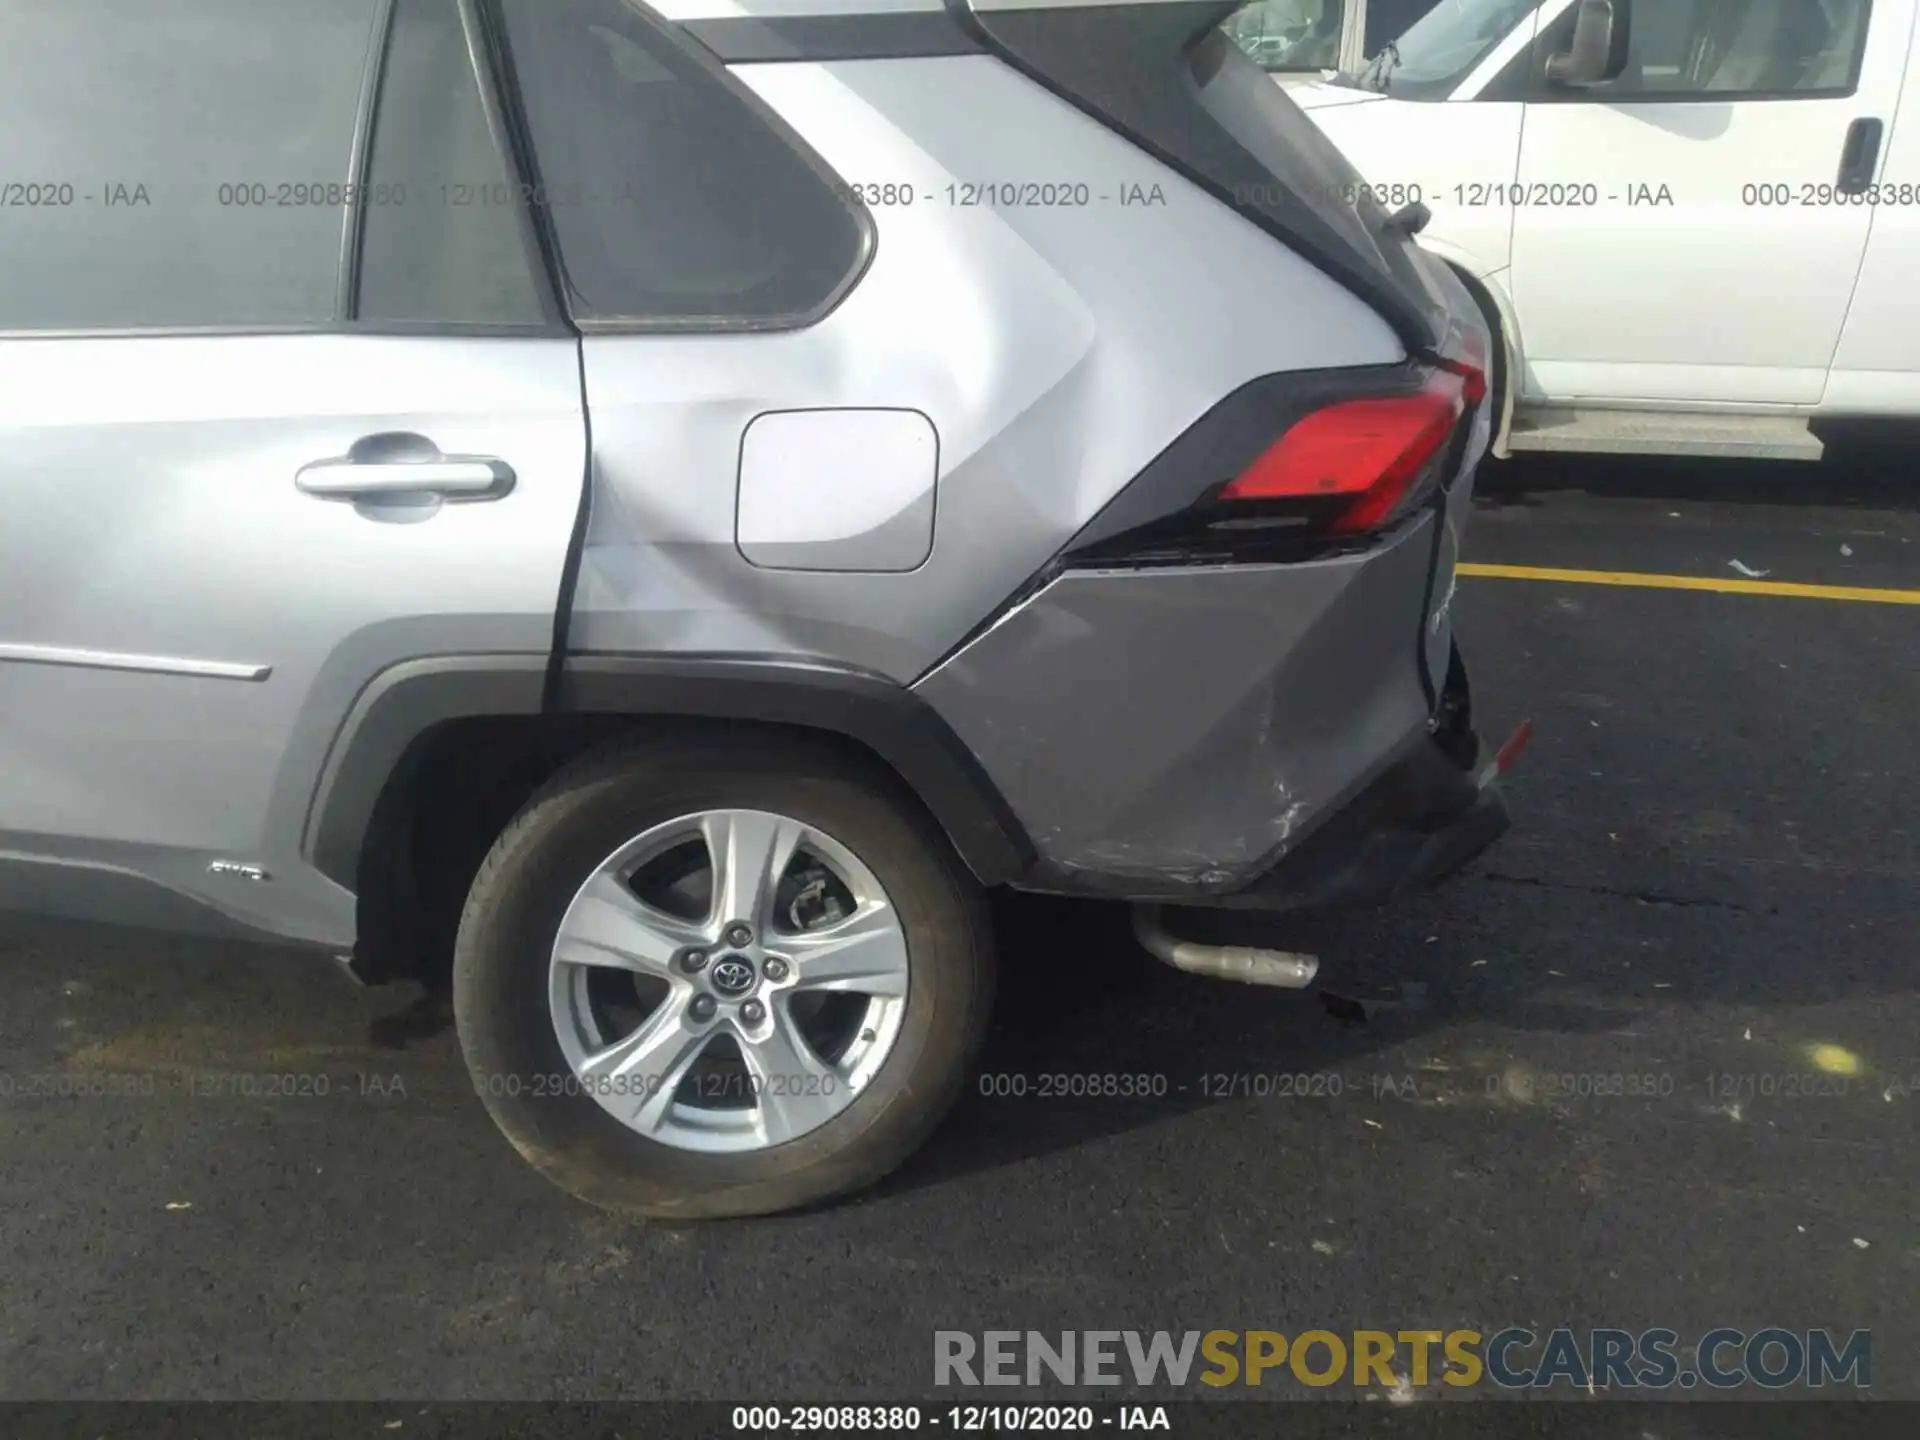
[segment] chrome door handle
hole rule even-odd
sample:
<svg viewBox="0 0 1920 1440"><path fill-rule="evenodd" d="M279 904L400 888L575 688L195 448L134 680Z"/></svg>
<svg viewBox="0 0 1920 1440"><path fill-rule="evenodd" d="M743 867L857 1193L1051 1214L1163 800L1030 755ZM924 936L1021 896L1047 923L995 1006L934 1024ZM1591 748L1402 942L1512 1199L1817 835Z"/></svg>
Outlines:
<svg viewBox="0 0 1920 1440"><path fill-rule="evenodd" d="M441 454L431 441L413 434L384 434L363 438L346 455L312 462L298 469L295 485L304 493L323 498L372 499L419 495L468 500L500 498L513 488L516 476L509 464L495 457Z"/></svg>
<svg viewBox="0 0 1920 1440"><path fill-rule="evenodd" d="M425 492L446 497L498 496L511 487L514 472L501 461L461 458L416 462L362 463L345 460L319 461L303 467L296 475L296 484L304 493L324 497L372 497Z"/></svg>

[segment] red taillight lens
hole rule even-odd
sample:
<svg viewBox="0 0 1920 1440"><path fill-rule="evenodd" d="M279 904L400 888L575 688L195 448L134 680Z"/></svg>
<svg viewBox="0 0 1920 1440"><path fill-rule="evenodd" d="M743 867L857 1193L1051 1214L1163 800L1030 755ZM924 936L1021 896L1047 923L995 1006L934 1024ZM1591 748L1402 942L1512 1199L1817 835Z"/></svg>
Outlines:
<svg viewBox="0 0 1920 1440"><path fill-rule="evenodd" d="M1486 392L1483 373L1466 365L1435 370L1422 390L1414 394L1339 402L1303 417L1219 493L1222 501L1309 500L1351 496L1353 502L1339 511L1326 527L1333 533L1353 533L1374 528L1392 514L1420 474L1448 440L1467 407Z"/></svg>

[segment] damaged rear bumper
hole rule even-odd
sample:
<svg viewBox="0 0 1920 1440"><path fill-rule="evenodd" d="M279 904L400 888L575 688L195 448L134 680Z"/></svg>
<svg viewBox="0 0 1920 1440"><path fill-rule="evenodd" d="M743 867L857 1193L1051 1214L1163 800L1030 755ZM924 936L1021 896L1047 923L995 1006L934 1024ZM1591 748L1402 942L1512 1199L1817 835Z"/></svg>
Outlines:
<svg viewBox="0 0 1920 1440"><path fill-rule="evenodd" d="M1446 604L1432 595L1441 566L1440 516L1428 511L1368 550L1301 563L1065 569L916 685L977 759L1029 834L1038 859L1016 883L1031 889L1133 900L1282 908L1381 899L1449 873L1498 838L1509 822L1496 782L1479 783L1463 669L1430 675L1431 656L1452 650Z"/></svg>
<svg viewBox="0 0 1920 1440"><path fill-rule="evenodd" d="M1481 784L1440 744L1425 736L1320 829L1243 890L1215 902L1238 908L1285 910L1387 902L1408 891L1441 882L1481 854L1508 830L1511 818L1496 776Z"/></svg>

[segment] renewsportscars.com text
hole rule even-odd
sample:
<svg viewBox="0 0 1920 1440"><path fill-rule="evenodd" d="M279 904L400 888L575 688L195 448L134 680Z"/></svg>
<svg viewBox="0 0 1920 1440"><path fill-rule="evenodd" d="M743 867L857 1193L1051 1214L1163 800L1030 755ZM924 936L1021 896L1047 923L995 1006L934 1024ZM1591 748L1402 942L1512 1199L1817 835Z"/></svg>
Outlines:
<svg viewBox="0 0 1920 1440"><path fill-rule="evenodd" d="M1756 1386L1768 1389L1871 1385L1871 1331L1712 1328L1687 1344L1671 1329L1558 1328L1541 1334L1518 1326L1489 1333L1472 1330L1234 1331L934 1332L934 1382L941 1387L1014 1386L1261 1386L1266 1383L1387 1388L1440 1384L1460 1388L1488 1385L1510 1390L1596 1389L1628 1391Z"/></svg>

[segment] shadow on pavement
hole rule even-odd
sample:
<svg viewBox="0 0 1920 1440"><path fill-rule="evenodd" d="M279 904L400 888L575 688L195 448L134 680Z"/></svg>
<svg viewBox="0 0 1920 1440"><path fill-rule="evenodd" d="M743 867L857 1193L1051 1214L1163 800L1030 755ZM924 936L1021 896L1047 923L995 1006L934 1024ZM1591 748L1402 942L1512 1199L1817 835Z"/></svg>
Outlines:
<svg viewBox="0 0 1920 1440"><path fill-rule="evenodd" d="M1001 990L996 1019L973 1085L939 1135L878 1192L907 1191L1061 1151L1228 1102L1213 1076L1343 1076L1349 1099L1368 1076L1408 1072L1410 1055L1459 1049L1458 1030L1496 1028L1533 1063L1554 1064L1563 1046L1637 1028L1656 1016L1719 1006L1797 1008L1914 990L1911 957L1897 929L1847 937L1845 951L1810 965L1793 937L1826 924L1820 912L1848 910L1844 885L1803 906L1791 893L1754 905L1635 894L1504 874L1496 852L1448 885L1388 909L1282 917L1233 912L1183 912L1181 929L1200 938L1302 950L1322 957L1321 975L1306 992L1267 989L1188 976L1158 964L1131 942L1125 906L1008 896L1000 904ZM1168 1093L1156 1098L1041 1096L1051 1077L1166 1076ZM1024 1104L1003 1092L1024 1082Z"/></svg>

